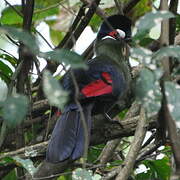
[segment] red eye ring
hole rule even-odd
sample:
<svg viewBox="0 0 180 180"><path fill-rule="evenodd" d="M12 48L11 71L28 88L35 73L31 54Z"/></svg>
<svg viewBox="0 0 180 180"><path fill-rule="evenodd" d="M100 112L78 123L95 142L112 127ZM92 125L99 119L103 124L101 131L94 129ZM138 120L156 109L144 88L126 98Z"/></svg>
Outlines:
<svg viewBox="0 0 180 180"><path fill-rule="evenodd" d="M114 38L117 38L118 33L115 29L114 31L112 31L107 35L109 35Z"/></svg>

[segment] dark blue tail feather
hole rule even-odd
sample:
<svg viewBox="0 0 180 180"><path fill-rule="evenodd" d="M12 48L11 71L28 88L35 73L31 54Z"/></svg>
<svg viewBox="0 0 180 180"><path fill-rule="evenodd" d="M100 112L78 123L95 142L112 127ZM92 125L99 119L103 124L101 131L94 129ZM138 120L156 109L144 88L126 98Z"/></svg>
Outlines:
<svg viewBox="0 0 180 180"><path fill-rule="evenodd" d="M76 104L69 104L65 109L59 120L58 120L54 129L49 143L48 146L46 154L46 159L48 162L55 163L63 161L67 159L71 159L74 160L79 158L83 155L84 149L84 131L80 117L80 113ZM90 104L91 105L83 106L83 109L85 117L89 131L90 133L91 125L91 115L92 105Z"/></svg>

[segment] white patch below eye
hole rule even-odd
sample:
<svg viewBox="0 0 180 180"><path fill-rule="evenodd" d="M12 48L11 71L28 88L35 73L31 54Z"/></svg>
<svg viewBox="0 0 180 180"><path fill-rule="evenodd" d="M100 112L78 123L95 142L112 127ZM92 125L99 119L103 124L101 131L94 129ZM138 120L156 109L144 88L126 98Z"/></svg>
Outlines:
<svg viewBox="0 0 180 180"><path fill-rule="evenodd" d="M108 36L103 37L102 40L106 39L110 39L117 40L111 36L108 35Z"/></svg>
<svg viewBox="0 0 180 180"><path fill-rule="evenodd" d="M124 39L126 35L125 32L119 29L116 29L116 30L121 38Z"/></svg>

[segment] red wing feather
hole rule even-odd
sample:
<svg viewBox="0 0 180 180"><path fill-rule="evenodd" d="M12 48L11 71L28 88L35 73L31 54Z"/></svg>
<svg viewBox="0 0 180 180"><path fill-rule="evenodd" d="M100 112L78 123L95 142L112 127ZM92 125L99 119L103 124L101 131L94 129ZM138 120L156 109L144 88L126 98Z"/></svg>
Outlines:
<svg viewBox="0 0 180 180"><path fill-rule="evenodd" d="M96 80L90 83L84 87L81 91L82 95L83 93L85 97L94 97L103 95L107 94L112 93L112 84L111 86L112 80L110 74L106 72L103 72L102 75L103 77L108 83L105 82L101 79Z"/></svg>

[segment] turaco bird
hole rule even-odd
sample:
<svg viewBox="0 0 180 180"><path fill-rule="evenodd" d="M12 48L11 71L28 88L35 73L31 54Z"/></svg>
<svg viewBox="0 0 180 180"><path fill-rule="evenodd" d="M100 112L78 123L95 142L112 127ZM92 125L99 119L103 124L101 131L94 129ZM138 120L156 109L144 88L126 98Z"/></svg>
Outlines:
<svg viewBox="0 0 180 180"><path fill-rule="evenodd" d="M79 89L79 100L82 107L89 132L89 137L90 139L92 115L100 113L106 113L110 107L120 99L127 91L130 85L131 77L128 63L123 51L126 45L126 41L131 37L131 21L126 17L122 15L114 15L109 17L103 22L97 35L97 39L95 45L95 49L96 57L87 62L88 68L87 70L79 69L72 70L72 73L68 73L63 77L62 84L65 90L70 91L70 96L69 101L65 107L64 110L56 124L49 142L46 155L46 160L51 163L55 163L62 162L68 159L73 161L83 156L85 140L84 135L84 131L81 119L80 118L80 111L75 101L75 88L71 74L73 74Z"/></svg>

